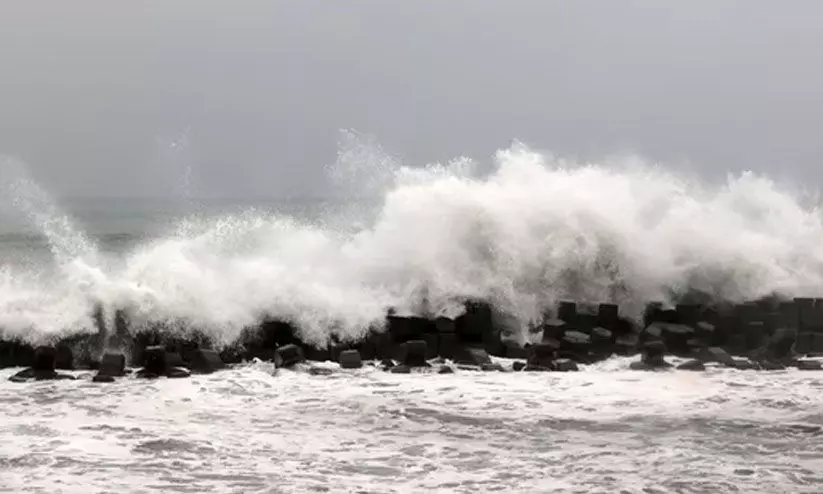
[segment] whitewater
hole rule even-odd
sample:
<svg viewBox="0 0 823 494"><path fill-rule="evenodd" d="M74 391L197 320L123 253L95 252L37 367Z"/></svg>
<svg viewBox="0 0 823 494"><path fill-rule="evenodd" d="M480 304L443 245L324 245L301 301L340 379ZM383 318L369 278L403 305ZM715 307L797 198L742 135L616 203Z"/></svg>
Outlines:
<svg viewBox="0 0 823 494"><path fill-rule="evenodd" d="M466 297L490 300L515 338L525 339L530 325L561 300L619 303L624 316L638 316L647 301L672 302L685 292L734 302L770 295L823 297L823 221L815 195L749 172L715 184L635 158L583 163L537 151L519 142L496 153L491 163L466 158L414 167L357 133L345 133L329 178L337 198L276 204L238 201L204 206L185 193L183 204L96 205L78 213L33 180L22 160L0 159L0 254L0 326L5 336L42 344L59 335L94 331L92 308L127 309L134 325L160 323L169 331L195 328L226 344L268 315L291 321L307 342L324 343L330 335L353 339L381 324L389 307L403 314L458 314ZM458 369L454 375L393 375L372 367L346 372L329 362L330 376L274 369L270 363L254 362L208 376L150 381L127 378L103 387L78 370L79 381L12 383L6 379L20 369L0 369L0 492L351 492L374 493L440 492L819 493L823 467L820 373L795 370L761 372L711 368L701 373L628 371L630 359L614 358L573 373L484 373Z"/></svg>

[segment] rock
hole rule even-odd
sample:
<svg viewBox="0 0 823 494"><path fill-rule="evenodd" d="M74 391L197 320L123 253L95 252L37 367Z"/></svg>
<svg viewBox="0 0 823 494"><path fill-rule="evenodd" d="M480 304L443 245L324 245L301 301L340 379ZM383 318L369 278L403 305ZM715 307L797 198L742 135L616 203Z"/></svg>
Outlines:
<svg viewBox="0 0 823 494"><path fill-rule="evenodd" d="M592 330L591 339L592 344L596 345L611 344L612 339L613 335L611 331L605 328L597 326Z"/></svg>
<svg viewBox="0 0 823 494"><path fill-rule="evenodd" d="M674 353L684 355L690 353L690 348L688 341L694 338L695 330L691 327L682 324L660 323L654 323L661 328L662 338L666 344L667 348Z"/></svg>
<svg viewBox="0 0 823 494"><path fill-rule="evenodd" d="M274 363L276 368L291 368L298 364L303 363L305 359L302 349L298 346L293 344L287 344L276 349L274 355Z"/></svg>
<svg viewBox="0 0 823 494"><path fill-rule="evenodd" d="M98 369L98 376L120 377L125 376L126 360L124 355L115 353L105 353L101 359Z"/></svg>
<svg viewBox="0 0 823 494"><path fill-rule="evenodd" d="M167 370L166 377L171 378L187 378L191 376L191 372L189 369L181 367L171 367Z"/></svg>
<svg viewBox="0 0 823 494"><path fill-rule="evenodd" d="M666 352L666 346L661 340L648 340L643 345L643 351L641 355L641 361L632 363L629 367L633 370L641 370L662 369L671 367L672 365L664 360L664 356Z"/></svg>
<svg viewBox="0 0 823 494"><path fill-rule="evenodd" d="M143 369L137 373L141 377L158 377L165 374L167 369L167 360L166 362L167 353L164 346L148 346L143 351Z"/></svg>
<svg viewBox="0 0 823 494"><path fill-rule="evenodd" d="M390 369L390 372L394 374L410 374L411 372L411 367L407 365L404 364L402 365L395 366Z"/></svg>
<svg viewBox="0 0 823 494"><path fill-rule="evenodd" d="M550 319L542 322L543 333L542 338L543 340L550 339L560 340L565 332L568 326L566 322L560 319Z"/></svg>
<svg viewBox="0 0 823 494"><path fill-rule="evenodd" d="M695 360L690 360L680 364L675 368L679 370L698 371L705 371L705 365L699 360L693 359Z"/></svg>
<svg viewBox="0 0 823 494"><path fill-rule="evenodd" d="M768 371L772 371L785 370L786 367L782 364L778 362L766 361L759 362L761 370Z"/></svg>
<svg viewBox="0 0 823 494"><path fill-rule="evenodd" d="M341 352L339 359L340 366L344 369L358 369L362 367L362 360L359 351L355 350L348 350Z"/></svg>
<svg viewBox="0 0 823 494"><path fill-rule="evenodd" d="M654 340L662 340L663 336L663 332L660 323L655 322L651 324L644 328L641 334L642 339L647 341Z"/></svg>
<svg viewBox="0 0 823 494"><path fill-rule="evenodd" d="M512 367L514 371L521 371L526 367L526 363L521 361L518 361L514 362Z"/></svg>
<svg viewBox="0 0 823 494"><path fill-rule="evenodd" d="M403 342L420 339L430 328L435 329L435 322L419 316L408 316L388 315L386 319L387 323L387 332L391 335L393 340L397 342Z"/></svg>
<svg viewBox="0 0 823 494"><path fill-rule="evenodd" d="M586 346L590 344L591 340L590 336L586 334L579 331L567 331L563 336L561 340L561 344L567 344L573 346Z"/></svg>
<svg viewBox="0 0 823 494"><path fill-rule="evenodd" d="M188 367L179 352L175 352L167 351L166 360L166 366L169 368L186 368Z"/></svg>
<svg viewBox="0 0 823 494"><path fill-rule="evenodd" d="M746 359L732 359L735 361L731 367L740 370L756 370L760 367L757 364Z"/></svg>
<svg viewBox="0 0 823 494"><path fill-rule="evenodd" d="M565 301L558 304L558 319L562 320L568 323L572 323L576 320L577 316L577 305L575 302Z"/></svg>
<svg viewBox="0 0 823 494"><path fill-rule="evenodd" d="M481 366L491 364L493 363L487 352L483 348L469 347L464 347L466 346L460 348L453 358L454 362L459 364Z"/></svg>
<svg viewBox="0 0 823 494"><path fill-rule="evenodd" d="M556 357L556 353L559 348L559 343L554 340L544 340L543 342L530 348L530 354L527 367L542 368L551 369L554 361Z"/></svg>
<svg viewBox="0 0 823 494"><path fill-rule="evenodd" d="M794 347L798 335L797 330L790 328L777 328L774 333L767 340L766 344L754 352L758 358L764 360L783 361L787 361L794 357Z"/></svg>
<svg viewBox="0 0 823 494"><path fill-rule="evenodd" d="M452 374L455 372L453 368L447 365L441 365L438 370L438 374Z"/></svg>
<svg viewBox="0 0 823 494"><path fill-rule="evenodd" d="M664 361L663 364L654 365L641 361L637 361L630 364L630 370L650 371L670 369L672 365Z"/></svg>
<svg viewBox="0 0 823 494"><path fill-rule="evenodd" d="M439 356L439 345L440 335L437 333L428 333L423 335L423 339L426 343L426 360L434 359Z"/></svg>
<svg viewBox="0 0 823 494"><path fill-rule="evenodd" d="M173 353L167 352L165 347L161 345L146 347L143 351L143 369L137 372L137 376L143 378L157 378L161 376L165 376L169 378L183 378L188 377L192 374L188 369L181 367L170 365L169 358L171 354L172 363L177 363Z"/></svg>
<svg viewBox="0 0 823 494"><path fill-rule="evenodd" d="M529 372L549 372L554 370L553 365L549 366L529 363L522 371Z"/></svg>
<svg viewBox="0 0 823 494"><path fill-rule="evenodd" d="M328 368L315 366L311 366L307 371L310 375L319 376L326 376L334 374L333 370Z"/></svg>
<svg viewBox="0 0 823 494"><path fill-rule="evenodd" d="M574 372L579 370L577 363L569 359L559 359L554 362L554 371L563 372Z"/></svg>
<svg viewBox="0 0 823 494"><path fill-rule="evenodd" d="M727 366L734 367L734 359L723 348L717 347L710 347L705 350L704 360L707 362L715 362Z"/></svg>
<svg viewBox="0 0 823 494"><path fill-rule="evenodd" d="M57 353L55 348L46 346L41 346L35 349L33 359L32 366L17 373L8 379L13 382L23 382L31 380L74 380L74 376L57 373L55 369Z"/></svg>
<svg viewBox="0 0 823 494"><path fill-rule="evenodd" d="M597 320L597 324L609 329L614 329L619 319L619 306L616 304L606 303L602 303L598 305Z"/></svg>
<svg viewBox="0 0 823 494"><path fill-rule="evenodd" d="M438 333L456 333L456 322L454 319L450 319L442 316L435 319L435 328Z"/></svg>
<svg viewBox="0 0 823 494"><path fill-rule="evenodd" d="M75 368L73 352L69 346L64 344L61 344L56 347L55 362L55 368L61 370L74 370Z"/></svg>
<svg viewBox="0 0 823 494"><path fill-rule="evenodd" d="M529 354L529 348L521 346L515 342L508 341L504 343L505 347L505 357L512 359L527 359Z"/></svg>
<svg viewBox="0 0 823 494"><path fill-rule="evenodd" d="M489 363L487 364L483 364L481 365L481 369L482 371L491 372L505 372L505 370L502 366L502 365L495 363Z"/></svg>
<svg viewBox="0 0 823 494"><path fill-rule="evenodd" d="M458 342L457 335L453 332L441 332L439 335L439 339L438 352L441 357L451 359L457 350L458 346Z"/></svg>
<svg viewBox="0 0 823 494"><path fill-rule="evenodd" d="M654 340L650 341L647 341L643 346L641 361L647 365L653 367L667 367L671 365L665 361L664 357L667 351L667 348L664 342L659 340Z"/></svg>
<svg viewBox="0 0 823 494"><path fill-rule="evenodd" d="M823 369L823 365L820 361L816 360L812 360L800 359L795 362L795 366L796 366L798 370L819 370Z"/></svg>
<svg viewBox="0 0 823 494"><path fill-rule="evenodd" d="M32 369L36 372L54 372L56 368L56 359L57 353L54 347L41 346L35 349L34 358Z"/></svg>
<svg viewBox="0 0 823 494"><path fill-rule="evenodd" d="M630 355L636 351L638 347L639 343L639 337L635 334L627 334L625 335L621 335L617 337L615 343L614 348L616 352L621 355Z"/></svg>
<svg viewBox="0 0 823 494"><path fill-rule="evenodd" d="M410 340L400 346L400 360L402 364L408 367L427 367L428 365L426 358L427 354L427 343L423 340Z"/></svg>
<svg viewBox="0 0 823 494"><path fill-rule="evenodd" d="M191 353L189 367L193 373L202 374L210 374L225 368L225 364L216 351L199 348Z"/></svg>

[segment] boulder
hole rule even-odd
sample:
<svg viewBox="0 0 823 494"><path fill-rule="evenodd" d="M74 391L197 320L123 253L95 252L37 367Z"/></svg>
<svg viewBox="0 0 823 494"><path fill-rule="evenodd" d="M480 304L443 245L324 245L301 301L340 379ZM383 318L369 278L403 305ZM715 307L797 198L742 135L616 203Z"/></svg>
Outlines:
<svg viewBox="0 0 823 494"><path fill-rule="evenodd" d="M340 353L339 362L341 368L346 369L358 369L362 367L362 360L359 351L355 350L347 350Z"/></svg>

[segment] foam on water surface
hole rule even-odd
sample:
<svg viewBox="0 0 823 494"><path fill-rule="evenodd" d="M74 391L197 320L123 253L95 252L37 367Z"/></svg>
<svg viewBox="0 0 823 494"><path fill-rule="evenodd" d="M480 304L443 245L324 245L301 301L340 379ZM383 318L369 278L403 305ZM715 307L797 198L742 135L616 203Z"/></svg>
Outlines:
<svg viewBox="0 0 823 494"><path fill-rule="evenodd" d="M538 153L518 143L496 154L492 171L483 174L470 158L418 168L404 166L373 143L348 134L332 174L342 191L369 193L375 197L370 208L337 209L310 219L254 209L230 214L192 214L165 230L119 252L102 252L35 182L27 177L23 165L3 164L4 197L45 237L52 252L51 262L30 265L7 263L0 268L0 325L6 333L36 341L58 332L91 330L91 305L127 308L136 321L173 322L207 330L224 342L232 340L242 330L268 314L295 322L308 341L325 341L330 333L357 338L371 325L380 324L388 306L405 313L419 312L424 294L432 311L455 314L466 297L490 299L517 331L562 299L619 303L627 315L637 314L647 300L667 300L690 289L728 300L750 299L770 294L817 296L823 286L823 221L815 203L810 206L766 178L747 173L714 187L638 161L622 160L599 163L575 163Z"/></svg>
<svg viewBox="0 0 823 494"><path fill-rule="evenodd" d="M5 381L13 370L0 371L0 399L5 404L0 432L0 462L5 492L336 492L400 493L417 492L666 492L817 492L823 455L823 392L817 372L786 371L769 373L714 369L704 373L627 371L628 359L615 359L576 373L487 373L460 371L452 375L396 375L368 368L321 377L281 370L275 377L271 365L257 364L193 379L146 381L127 378L107 386L87 381L17 384Z"/></svg>

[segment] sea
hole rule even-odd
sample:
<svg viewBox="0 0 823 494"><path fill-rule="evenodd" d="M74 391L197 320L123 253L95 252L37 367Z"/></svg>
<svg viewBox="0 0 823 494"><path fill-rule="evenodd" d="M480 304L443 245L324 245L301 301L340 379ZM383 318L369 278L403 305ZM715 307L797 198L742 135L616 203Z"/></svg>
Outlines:
<svg viewBox="0 0 823 494"><path fill-rule="evenodd" d="M350 138L327 175L336 192L327 197L202 199L186 187L176 198L58 197L33 178L24 161L0 158L0 327L3 335L41 344L71 333L93 331L92 307L128 310L135 324L161 322L172 332L195 328L226 344L266 316L292 320L307 342L322 342L330 336L357 338L392 309L459 316L465 297L489 299L514 339L526 340L529 327L562 300L619 303L624 317L637 317L646 301L672 302L687 290L734 302L768 295L823 296L823 217L813 193L749 172L711 182L632 157L589 163L561 158L515 143L484 164L464 157L425 166L406 165L371 142ZM330 362L331 375L274 369L270 362L253 361L212 375L177 380L124 378L113 384L95 384L80 370L75 381L12 383L7 378L20 369L0 369L0 492L15 493L427 493L817 493L823 491L823 374L793 370L765 372L710 368L704 372L630 372L630 357L583 366L579 373L477 372L390 374L371 366L345 372Z"/></svg>

